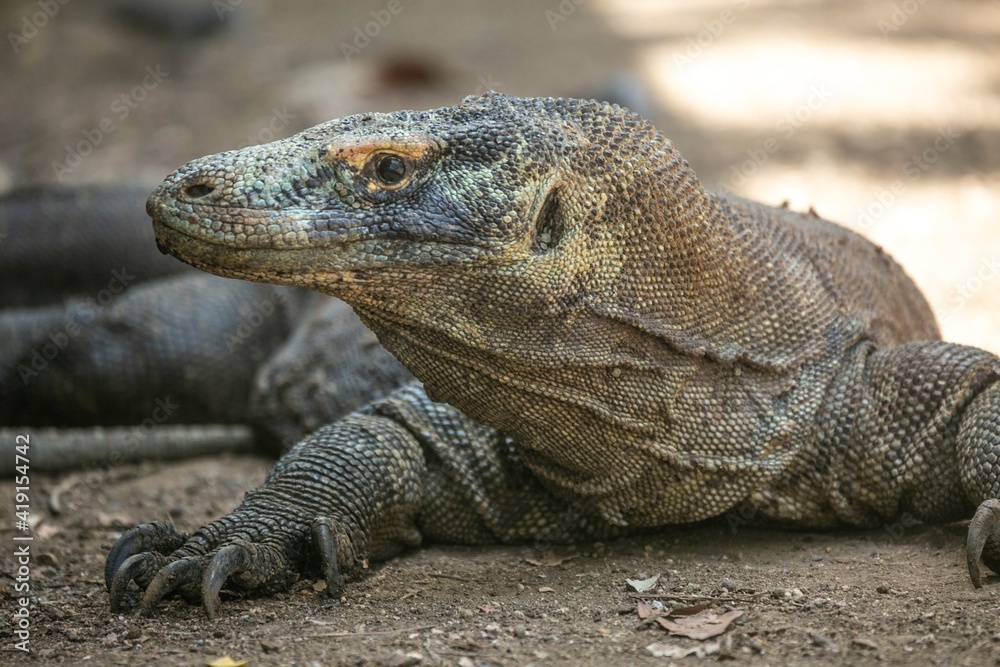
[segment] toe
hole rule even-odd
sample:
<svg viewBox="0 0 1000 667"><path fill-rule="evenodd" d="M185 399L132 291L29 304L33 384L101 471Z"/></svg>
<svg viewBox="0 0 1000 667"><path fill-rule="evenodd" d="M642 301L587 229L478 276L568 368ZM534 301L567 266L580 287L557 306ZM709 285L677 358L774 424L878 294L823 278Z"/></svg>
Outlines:
<svg viewBox="0 0 1000 667"><path fill-rule="evenodd" d="M161 554L153 552L134 554L120 564L112 574L108 585L111 611L115 613L129 611L135 606L135 596L130 590L130 584L135 580L140 584L147 582L153 578L157 572L167 564L167 558Z"/></svg>
<svg viewBox="0 0 1000 667"><path fill-rule="evenodd" d="M120 537L110 551L106 559L105 580L107 590L111 591L113 579L119 571L125 561L138 554L149 552L160 554L168 554L181 547L186 540L188 536L177 532L172 526L161 522L144 523L129 530Z"/></svg>
<svg viewBox="0 0 1000 667"><path fill-rule="evenodd" d="M228 578L232 575L243 571L253 562L248 550L243 544L230 544L220 549L214 556L205 571L202 582L202 604L210 621L215 619L220 605L219 593Z"/></svg>
<svg viewBox="0 0 1000 667"><path fill-rule="evenodd" d="M140 604L141 613L148 616L158 603L166 596L175 591L184 592L192 589L196 590L201 580L204 557L192 557L175 560L158 571L148 586Z"/></svg>
<svg viewBox="0 0 1000 667"><path fill-rule="evenodd" d="M318 553L323 574L327 587L327 596L338 597L343 593L345 582L339 566L337 558L339 535L335 536L335 529L342 533L343 531L338 525L326 519L318 519L312 524L313 543Z"/></svg>
<svg viewBox="0 0 1000 667"><path fill-rule="evenodd" d="M974 586L978 588L982 586L981 579L980 560L985 557L986 564L992 569L999 572L1000 562L1000 499L992 499L984 502L980 505L969 525L967 543L967 560L969 572Z"/></svg>

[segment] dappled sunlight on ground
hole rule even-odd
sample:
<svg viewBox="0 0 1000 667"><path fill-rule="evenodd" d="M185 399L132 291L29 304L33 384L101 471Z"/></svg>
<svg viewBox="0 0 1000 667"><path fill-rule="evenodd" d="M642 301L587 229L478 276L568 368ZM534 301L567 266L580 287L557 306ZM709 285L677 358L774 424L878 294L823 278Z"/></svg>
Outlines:
<svg viewBox="0 0 1000 667"><path fill-rule="evenodd" d="M708 46L692 58L672 44L647 47L641 55L645 71L660 101L678 113L684 113L701 123L720 126L756 128L764 118L845 130L853 126L904 124L916 128L938 128L949 123L960 126L981 125L1000 126L1000 99L983 76L995 65L995 54L976 49L941 45L905 44L897 47L870 37L849 42L802 34L792 38L766 27L755 33L742 32L739 38Z"/></svg>

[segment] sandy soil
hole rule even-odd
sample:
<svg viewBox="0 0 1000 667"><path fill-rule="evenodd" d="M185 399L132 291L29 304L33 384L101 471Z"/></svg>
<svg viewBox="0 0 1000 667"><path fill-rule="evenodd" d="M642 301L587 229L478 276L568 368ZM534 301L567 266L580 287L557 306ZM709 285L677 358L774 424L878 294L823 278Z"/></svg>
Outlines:
<svg viewBox="0 0 1000 667"><path fill-rule="evenodd" d="M861 229L900 259L928 293L949 338L1000 352L1000 224L1000 6L991 0L855 2L649 2L642 0L471 2L268 3L252 0L219 2L223 29L205 38L169 39L139 31L114 18L110 3L68 3L43 17L44 2L20 0L0 8L7 44L0 48L0 189L35 181L156 181L189 158L289 134L347 112L444 105L487 87L518 95L614 95L646 111L676 143L706 182L773 203L785 200ZM741 664L1000 664L1000 579L974 591L964 570L964 526L925 527L895 524L864 532L791 533L723 523L669 529L653 535L559 550L554 559L527 548L474 549L434 546L379 564L337 602L320 595L310 580L273 599L227 599L221 618L209 624L198 608L171 600L150 619L110 615L103 586L103 557L120 532L143 520L169 518L188 531L226 511L263 478L269 460L219 457L171 465L120 466L105 477L32 475L32 654L16 652L9 632L0 647L0 664L205 664L226 655L257 665L476 665L685 663L729 657ZM711 600L713 612L744 611L725 635L702 642L669 636L658 624L640 621L625 580L662 575L652 594L670 607ZM16 566L12 546L2 549L0 611L9 619ZM706 658L653 658L651 644L702 649ZM12 484L0 486L3 517L14 504ZM13 546L13 519L3 519L0 536Z"/></svg>

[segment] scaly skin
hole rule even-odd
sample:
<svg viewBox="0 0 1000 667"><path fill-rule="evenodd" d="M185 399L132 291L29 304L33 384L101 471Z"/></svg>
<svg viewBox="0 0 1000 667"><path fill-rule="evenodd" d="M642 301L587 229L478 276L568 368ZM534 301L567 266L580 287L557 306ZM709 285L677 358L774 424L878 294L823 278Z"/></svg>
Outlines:
<svg viewBox="0 0 1000 667"><path fill-rule="evenodd" d="M940 342L932 314L916 287L893 260L860 236L816 217L709 194L671 144L646 121L618 107L572 100L516 99L492 93L435 111L353 116L321 125L286 140L203 158L178 169L147 203L160 247L194 266L225 276L313 288L344 299L426 388L410 387L302 442L233 515L201 530L178 550L178 537L148 527L122 539L108 558L113 607L126 607L130 580L149 587L141 604L146 611L173 589L202 599L211 616L225 577L249 590L273 591L307 563L300 555L306 544L335 591L365 553L376 559L425 538L464 541L570 538L705 519L749 500L768 521L807 527L878 524L906 512L929 522L968 517L981 505L970 530L969 569L978 586L980 551L993 570L1000 566L1000 465L1000 362L985 351Z"/></svg>

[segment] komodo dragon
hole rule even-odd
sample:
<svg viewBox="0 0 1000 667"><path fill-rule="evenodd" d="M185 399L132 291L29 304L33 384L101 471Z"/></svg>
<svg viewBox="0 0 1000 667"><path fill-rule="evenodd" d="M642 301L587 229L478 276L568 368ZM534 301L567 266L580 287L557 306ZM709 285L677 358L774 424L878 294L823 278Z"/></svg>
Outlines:
<svg viewBox="0 0 1000 667"><path fill-rule="evenodd" d="M906 512L925 522L971 517L966 557L974 585L981 585L980 560L1000 572L1000 359L982 350L941 342L930 308L902 269L879 248L842 227L814 217L707 192L670 142L645 120L619 106L565 99L518 99L491 93L432 111L356 115L317 126L288 139L194 160L168 177L147 203L161 250L220 276L312 288L344 299L419 380L310 435L280 460L266 481L231 514L186 536L161 523L142 524L123 535L108 555L106 578L114 611L132 606L137 584L145 613L171 592L202 603L210 618L217 615L222 584L261 594L281 590L303 569L321 572L335 596L366 558L381 559L428 539L473 543L579 539L715 517L743 502L753 503L763 521L798 527L873 526Z"/></svg>

